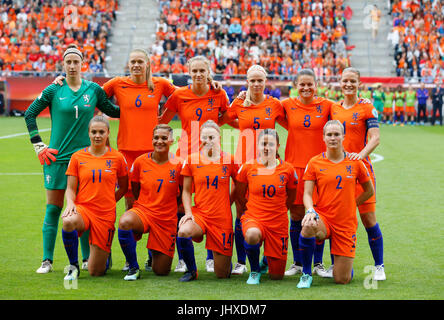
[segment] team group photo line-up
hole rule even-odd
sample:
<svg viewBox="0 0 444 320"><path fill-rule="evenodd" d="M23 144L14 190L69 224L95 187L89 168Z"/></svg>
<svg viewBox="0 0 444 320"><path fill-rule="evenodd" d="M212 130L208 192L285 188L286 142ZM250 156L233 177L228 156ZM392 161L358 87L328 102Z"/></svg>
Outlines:
<svg viewBox="0 0 444 320"><path fill-rule="evenodd" d="M379 113L370 100L359 95L361 83L359 70L350 66L342 71L339 82L343 100L334 101L317 95L317 79L312 69L301 69L294 80L297 96L280 100L266 94L267 71L260 65L252 65L247 71L245 89L231 103L220 83L213 80L211 64L205 56L195 56L186 61L191 84L177 88L167 78L153 77L149 53L141 49L132 50L127 61L129 76L114 77L101 86L82 77L83 51L75 45L69 45L63 55L63 76L57 77L25 111L25 120L31 142L43 167L46 208L43 224L43 253L41 266L35 272L45 274L53 271L54 251L60 216L62 220L62 237L69 263L64 280L77 280L83 269L93 276L103 276L110 267L112 242L116 231L116 203L124 197L125 210L117 223L117 235L125 260L126 281L138 280L142 272L137 260L136 245L144 233L148 233L146 268L161 276L169 275L176 250L179 258L174 272L183 272L180 282L197 281L198 275L193 242L204 242L207 251L206 272L213 272L218 279L247 272L247 258L250 271L247 284L258 285L264 273L274 280L301 274L296 288L311 288L314 273L344 285L352 280L358 228L357 210L366 232L375 267L373 280L386 281L383 257L383 236L376 217L375 176L370 156L380 143ZM240 135L234 155L222 150L223 125L231 126ZM48 106L50 110L51 134L48 146L41 138L36 118ZM169 124L176 115L181 121L181 134L175 155L169 150L175 142L173 129ZM110 146L110 118L118 118L117 150ZM324 245L327 238L330 245L331 265L327 270L323 262ZM276 123L288 131L286 146L281 146ZM289 242L292 250L293 264L286 270ZM237 262L232 265L233 247L237 248ZM231 207L234 203L236 214L234 224ZM79 262L79 243L83 258ZM159 109L162 97L167 102Z"/></svg>

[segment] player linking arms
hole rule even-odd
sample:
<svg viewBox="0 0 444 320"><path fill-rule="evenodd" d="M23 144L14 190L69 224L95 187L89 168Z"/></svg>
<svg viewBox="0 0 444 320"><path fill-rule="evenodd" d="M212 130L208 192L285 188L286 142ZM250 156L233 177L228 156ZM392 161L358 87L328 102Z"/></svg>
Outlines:
<svg viewBox="0 0 444 320"><path fill-rule="evenodd" d="M66 79L61 86L53 84L44 89L38 98L30 105L25 114L25 119L32 143L43 168L47 202L45 216L42 229L43 235L43 263L36 273L47 273L51 271L59 217L64 204L64 197L67 181L65 174L71 155L79 149L87 147L90 143L88 135L88 123L92 119L96 107L110 117L120 117L120 109L112 104L108 99L104 91L97 84L81 78L81 69L84 55L73 44L63 54L63 67L66 73ZM36 119L39 114L49 105L52 125L49 147L44 144L39 134ZM88 259L89 254L88 233L81 238L82 254L84 261Z"/></svg>
<svg viewBox="0 0 444 320"><path fill-rule="evenodd" d="M250 160L256 159L257 155L257 139L258 133L265 129L269 128L274 129L277 122L286 128L285 117L283 107L279 100L268 95L264 94L266 83L267 74L264 68L258 65L252 65L247 72L247 83L248 87L245 100L239 98L235 99L227 111L222 122L238 121L240 132L235 157L236 163L243 164ZM237 200L236 205L237 216L235 222L235 242L238 260L231 274L239 275L246 271L246 254L244 246L244 238L240 219L244 212Z"/></svg>
<svg viewBox="0 0 444 320"><path fill-rule="evenodd" d="M350 159L355 160L362 160L366 167L369 173L376 193L376 179L370 156L379 144L380 140L380 132L377 117L377 111L371 103L357 97L357 91L360 81L360 75L358 70L354 68L347 68L343 70L340 82L341 88L344 95L344 100L339 104L334 104L331 109L331 119L338 120L344 125L345 138L344 139L344 149L350 153ZM386 280L386 275L384 270L383 253L383 237L382 232L376 218L376 196L374 193L373 196L363 203L358 206L361 220L367 232L369 245L375 262L376 269L374 275L374 280ZM363 191L359 184L357 185L357 194Z"/></svg>
<svg viewBox="0 0 444 320"><path fill-rule="evenodd" d="M211 65L208 59L203 56L196 56L188 60L187 64L192 83L190 85L176 89L168 99L164 106L165 110L159 119L159 123L168 124L177 113L181 121L182 130L177 153L181 158L186 159L188 155L198 152L199 148L199 135L201 125L208 120L212 120L219 124L228 107L229 101L226 92L222 89L216 89L212 83L211 70ZM214 272L214 263L213 252L207 251L206 267L207 271ZM178 242L179 262L174 272L186 272L186 267L180 252L180 242ZM180 220L183 215L183 211L178 215Z"/></svg>
<svg viewBox="0 0 444 320"><path fill-rule="evenodd" d="M350 159L349 155L345 153L342 143L344 139L344 126L337 120L330 120L324 127L324 140L327 150L311 159L308 164L304 176L305 184L303 200L307 211L302 222L302 229L298 244L302 250L303 274L297 286L299 288L310 288L312 281L312 274L311 267L316 238L317 240L331 239L331 252L334 256L333 276L336 283L345 284L350 282L352 278L353 267L356 245L356 232L358 223L356 215L356 207L362 204L374 194L374 190L370 176L363 162ZM313 204L313 191L316 184L318 196L315 210ZM358 182L364 191L356 197L356 186Z"/></svg>
<svg viewBox="0 0 444 320"><path fill-rule="evenodd" d="M89 241L91 253L88 265L88 270L91 276L100 276L105 274L107 267L107 260L109 256L115 230L116 210L116 202L122 198L128 189L128 171L126 162L122 154L109 146L109 122L102 116L96 116L90 121L89 134L91 145L74 153L70 161L66 174L68 178L68 185L66 193L67 205L62 215L63 223L62 235L64 244L70 263L70 267L64 279L72 281L78 278L80 271L78 263L78 236L90 229ZM119 187L116 191L116 182Z"/></svg>

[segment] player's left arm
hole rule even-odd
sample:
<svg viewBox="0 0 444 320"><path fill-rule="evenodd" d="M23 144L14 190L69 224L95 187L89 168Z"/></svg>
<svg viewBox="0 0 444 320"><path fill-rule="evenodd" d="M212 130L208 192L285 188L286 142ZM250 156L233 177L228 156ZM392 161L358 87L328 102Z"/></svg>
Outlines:
<svg viewBox="0 0 444 320"><path fill-rule="evenodd" d="M124 175L126 176L118 177L118 184L119 188L115 191L115 199L117 203L124 195L125 195L128 190L128 175Z"/></svg>
<svg viewBox="0 0 444 320"><path fill-rule="evenodd" d="M228 111L224 111L220 117L219 115L218 121L218 125L221 126L225 124L227 124L234 128L238 129L239 127L238 119L233 119L228 115Z"/></svg>
<svg viewBox="0 0 444 320"><path fill-rule="evenodd" d="M292 205L293 204L296 197L296 193L297 189L293 188L289 188L287 187L286 189L287 193L287 197L286 204L288 211Z"/></svg>
<svg viewBox="0 0 444 320"><path fill-rule="evenodd" d="M98 102L97 103L97 108L102 112L111 117L116 118L120 118L120 110L119 106L115 105L109 100L107 95L103 89L97 84L95 84L95 90L97 97Z"/></svg>
<svg viewBox="0 0 444 320"><path fill-rule="evenodd" d="M240 204L241 208L243 208L244 212L246 209L246 202L247 204L246 194L248 186L247 183L236 181L235 182L235 197L236 201Z"/></svg>
<svg viewBox="0 0 444 320"><path fill-rule="evenodd" d="M288 130L288 121L285 115L283 118L282 116L280 116L276 118L276 122L278 122L281 126L287 130Z"/></svg>
<svg viewBox="0 0 444 320"><path fill-rule="evenodd" d="M352 160L362 160L366 158L376 149L380 142L380 132L379 128L372 128L368 130L368 141L365 147L358 153L350 153L349 158Z"/></svg>
<svg viewBox="0 0 444 320"><path fill-rule="evenodd" d="M371 180L368 180L368 181L361 183L361 185L364 191L356 198L356 205L358 206L362 204L370 198L374 193L374 188Z"/></svg>

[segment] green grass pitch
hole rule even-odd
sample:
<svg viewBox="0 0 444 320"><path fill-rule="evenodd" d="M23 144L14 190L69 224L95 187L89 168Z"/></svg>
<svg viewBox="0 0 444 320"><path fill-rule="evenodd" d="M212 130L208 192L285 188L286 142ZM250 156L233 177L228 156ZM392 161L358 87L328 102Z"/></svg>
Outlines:
<svg viewBox="0 0 444 320"><path fill-rule="evenodd" d="M377 217L384 236L384 255L387 280L376 284L369 280L370 274L365 272L365 268L373 264L366 233L361 222L358 229L358 242L352 283L348 285L335 285L332 279L323 279L316 276L310 290L297 290L296 285L300 276L286 277L281 281L272 281L264 275L259 286L246 286L247 274L220 280L205 271L204 265L206 254L204 243L195 244L200 279L191 283L179 283L180 274L172 272L167 277L159 277L150 272L143 271L140 281L128 282L123 280L124 273L120 271L125 261L116 236L113 243L113 268L103 277L93 278L86 272L81 272L77 289L65 289L63 271L68 262L59 231L55 251L54 272L44 275L34 273L42 261L42 236L41 232L45 205L42 170L26 134L10 136L27 132L23 118L0 118L0 299L114 299L185 300L189 299L210 300L216 299L253 300L257 299L278 300L333 299L349 300L358 299L414 299L439 300L444 298L444 208L444 176L443 172L444 156L444 129L440 127L381 127L381 143L375 152L385 158L374 164L377 182ZM137 247L139 264L143 266L147 253L145 248L147 236L143 236ZM284 154L286 131L279 127L281 138L280 154ZM39 129L50 128L50 119L38 118ZM112 145L115 146L118 121L112 121ZM327 241L324 252L324 262L328 268L330 263L329 246ZM124 205L122 200L118 205L117 220L123 212ZM49 143L49 130L41 133L44 142ZM289 248L287 267L291 264L292 254ZM173 122L174 127L179 127L179 122ZM233 264L237 257L234 249ZM177 254L172 265L177 264Z"/></svg>

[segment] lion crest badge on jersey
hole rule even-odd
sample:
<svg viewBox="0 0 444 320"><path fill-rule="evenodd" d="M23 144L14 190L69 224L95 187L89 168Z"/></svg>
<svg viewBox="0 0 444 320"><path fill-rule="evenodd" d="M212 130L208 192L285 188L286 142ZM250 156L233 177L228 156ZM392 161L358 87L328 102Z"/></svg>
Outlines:
<svg viewBox="0 0 444 320"><path fill-rule="evenodd" d="M86 94L84 96L83 94L84 104L85 102L84 106L86 107L90 107L90 104L88 104L90 100L90 95Z"/></svg>

